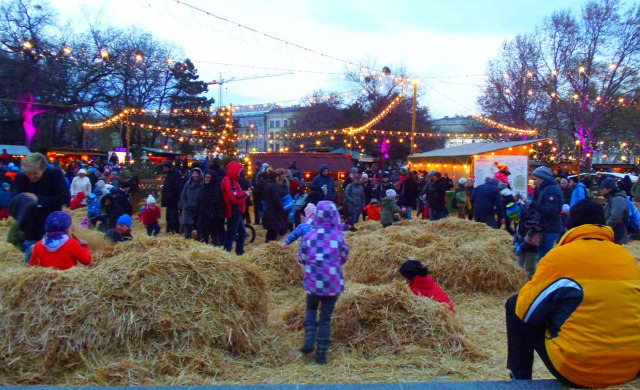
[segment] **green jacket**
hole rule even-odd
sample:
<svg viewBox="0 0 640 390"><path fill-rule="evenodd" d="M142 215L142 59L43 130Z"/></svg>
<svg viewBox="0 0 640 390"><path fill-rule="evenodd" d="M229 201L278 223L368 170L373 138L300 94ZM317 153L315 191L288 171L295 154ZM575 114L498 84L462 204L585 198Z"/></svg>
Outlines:
<svg viewBox="0 0 640 390"><path fill-rule="evenodd" d="M395 213L401 212L402 210L396 203L396 199L386 197L382 199L381 214L380 222L384 225L388 224L392 224L394 222L393 215Z"/></svg>
<svg viewBox="0 0 640 390"><path fill-rule="evenodd" d="M640 184L639 182L635 182L637 183L634 183L631 189L631 193L634 201L638 202L639 200L640 202Z"/></svg>
<svg viewBox="0 0 640 390"><path fill-rule="evenodd" d="M467 199L466 190L464 186L465 185L458 185L455 190L455 195L456 203L458 208L466 208L467 204Z"/></svg>

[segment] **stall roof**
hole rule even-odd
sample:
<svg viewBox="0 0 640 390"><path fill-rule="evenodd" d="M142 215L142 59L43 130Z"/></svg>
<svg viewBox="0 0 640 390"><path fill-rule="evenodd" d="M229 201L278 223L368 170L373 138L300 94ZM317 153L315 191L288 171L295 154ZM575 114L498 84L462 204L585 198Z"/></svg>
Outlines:
<svg viewBox="0 0 640 390"><path fill-rule="evenodd" d="M88 149L64 148L51 148L47 149L47 153L55 153L67 155L75 155L82 156L80 155L102 156L107 156L106 152L96 150Z"/></svg>
<svg viewBox="0 0 640 390"><path fill-rule="evenodd" d="M162 155L179 156L180 154L181 153L177 153L171 152L167 150L156 148L145 147L141 147L140 149L145 152L154 154L158 155Z"/></svg>
<svg viewBox="0 0 640 390"><path fill-rule="evenodd" d="M471 143L455 147L439 149L410 156L409 159L413 158L428 157L454 157L478 155L496 151L511 147L515 147L528 144L548 141L548 139L532 139L534 140L504 142L490 143L486 142L480 143Z"/></svg>
<svg viewBox="0 0 640 390"><path fill-rule="evenodd" d="M347 155L342 153L325 153L285 152L283 153L252 153L248 156L252 162L260 161L263 163L267 163L275 168L289 168L295 162L299 170L303 172L317 172L322 164L327 164L331 172L348 172L354 165Z"/></svg>
<svg viewBox="0 0 640 390"><path fill-rule="evenodd" d="M361 162L373 162L374 158L369 155L359 153L361 152L353 151L349 151L348 155L349 154L351 154L354 160L357 160ZM347 154L347 151L343 148L337 148L339 149L332 150L331 153L340 153Z"/></svg>
<svg viewBox="0 0 640 390"><path fill-rule="evenodd" d="M6 149L9 154L12 155L23 155L25 156L31 153L27 146L21 145L0 145L0 154L2 151L2 149Z"/></svg>

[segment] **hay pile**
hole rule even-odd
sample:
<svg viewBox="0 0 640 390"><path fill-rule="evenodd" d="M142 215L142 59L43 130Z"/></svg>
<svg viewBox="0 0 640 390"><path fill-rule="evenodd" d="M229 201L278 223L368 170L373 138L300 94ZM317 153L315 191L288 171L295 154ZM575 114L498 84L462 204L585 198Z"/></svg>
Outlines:
<svg viewBox="0 0 640 390"><path fill-rule="evenodd" d="M201 372L215 373L216 353L228 353L238 356L253 356L264 347L262 334L267 322L267 301L264 282L258 269L233 255L180 238L150 238L138 236L133 242L114 245L109 254L94 266L78 267L65 271L37 268L14 268L0 275L0 368L4 383L57 383L62 375L77 369L83 376L110 365L126 365L130 362L145 362L136 365L136 370L155 370L135 376L180 375L187 365Z"/></svg>
<svg viewBox="0 0 640 390"><path fill-rule="evenodd" d="M406 353L418 347L426 347L437 356L455 354L467 358L476 355L475 348L464 338L462 328L445 305L424 297L419 297L413 294L405 282L397 282L380 286L368 286L354 283L348 284L338 300L332 320L332 337L335 345L348 346L369 356L387 356L391 354ZM284 322L291 328L302 329L305 310L305 300L300 298L284 316Z"/></svg>
<svg viewBox="0 0 640 390"><path fill-rule="evenodd" d="M352 282L377 285L390 282L397 276L400 265L407 259L417 259L426 264L434 278L445 290L464 292L486 292L515 291L526 282L524 271L515 264L511 237L507 232L492 229L483 224L452 218L448 218L436 222L416 220L402 222L382 230L373 229L367 230L363 229L347 236L350 247L349 261L345 266L345 277Z"/></svg>
<svg viewBox="0 0 640 390"><path fill-rule="evenodd" d="M294 243L285 247L281 247L280 242L273 241L266 244L262 245L260 249L247 252L246 256L249 261L262 269L268 285L277 288L284 288L296 286L302 286L303 274L301 266L298 262L298 254L300 239Z"/></svg>

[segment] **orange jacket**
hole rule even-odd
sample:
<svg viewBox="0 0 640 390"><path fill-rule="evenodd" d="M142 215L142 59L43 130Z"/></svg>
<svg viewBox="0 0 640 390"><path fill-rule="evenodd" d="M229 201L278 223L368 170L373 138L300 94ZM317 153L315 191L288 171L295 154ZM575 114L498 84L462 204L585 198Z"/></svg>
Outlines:
<svg viewBox="0 0 640 390"><path fill-rule="evenodd" d="M532 280L521 289L517 299L516 314L526 323L547 325L546 348L550 359L557 371L572 382L585 387L605 387L620 384L634 379L640 371L640 270L635 259L623 246L615 244L613 232L609 226L583 225L566 232L558 246L541 259Z"/></svg>
<svg viewBox="0 0 640 390"><path fill-rule="evenodd" d="M381 208L379 205L373 206L371 203L364 208L365 213L366 211L367 213L367 219L375 221L379 221L381 216Z"/></svg>

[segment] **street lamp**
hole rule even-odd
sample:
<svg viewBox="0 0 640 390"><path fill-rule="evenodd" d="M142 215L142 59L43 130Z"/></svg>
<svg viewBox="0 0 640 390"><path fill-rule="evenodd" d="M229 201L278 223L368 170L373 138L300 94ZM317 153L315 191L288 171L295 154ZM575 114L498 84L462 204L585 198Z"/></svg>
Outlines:
<svg viewBox="0 0 640 390"><path fill-rule="evenodd" d="M413 92L414 90L413 97L413 105L412 124L411 143L410 154L413 155L414 153L414 143L416 126L417 106L417 89L418 79L414 77L413 82Z"/></svg>

